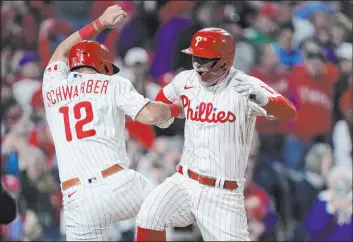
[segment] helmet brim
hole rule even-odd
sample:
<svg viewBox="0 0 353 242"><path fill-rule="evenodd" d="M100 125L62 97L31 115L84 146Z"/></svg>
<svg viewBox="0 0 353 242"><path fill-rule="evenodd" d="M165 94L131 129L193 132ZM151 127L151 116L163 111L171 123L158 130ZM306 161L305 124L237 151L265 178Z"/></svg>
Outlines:
<svg viewBox="0 0 353 242"><path fill-rule="evenodd" d="M114 74L115 74L119 72L120 70L120 68L113 64L112 63L113 73Z"/></svg>
<svg viewBox="0 0 353 242"><path fill-rule="evenodd" d="M205 58L210 59L221 58L221 56L217 53L213 51L208 50L199 48L190 47L181 51L182 52L189 55Z"/></svg>
<svg viewBox="0 0 353 242"><path fill-rule="evenodd" d="M110 61L108 60L104 60L106 61L103 61L105 66L106 66L107 69L108 67L109 72L105 74L112 75L113 75L119 72L120 70L120 68L115 65Z"/></svg>

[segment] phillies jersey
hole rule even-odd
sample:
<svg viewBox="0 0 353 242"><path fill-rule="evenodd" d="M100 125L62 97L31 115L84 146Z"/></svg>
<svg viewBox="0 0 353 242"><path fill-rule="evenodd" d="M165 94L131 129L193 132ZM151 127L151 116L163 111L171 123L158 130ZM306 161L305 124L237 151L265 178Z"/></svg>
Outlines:
<svg viewBox="0 0 353 242"><path fill-rule="evenodd" d="M73 177L79 177L85 179L91 178L98 172L118 163L123 167L127 168L130 164L126 154L125 137L125 114L129 116L134 120L139 112L149 101L137 92L128 80L119 76L109 76L102 74L84 74L77 72L70 72L67 63L60 61L49 64L44 72L42 93L44 101L46 116L51 132L55 146L59 169L60 179L62 182Z"/></svg>
<svg viewBox="0 0 353 242"><path fill-rule="evenodd" d="M185 135L184 148L180 164L198 173L203 175L231 180L243 181L248 158L251 140L253 136L255 122L259 112L255 111L253 102L236 92L233 87L238 83L237 77L247 74L232 68L224 81L216 85L210 86L205 86L201 85L198 78L200 77L195 70L189 70L181 72L174 78L172 82L163 88L163 92L167 99L172 102L181 99L184 110L185 120ZM258 79L247 75L246 80L263 88L263 89L268 96L275 96L280 95L271 88Z"/></svg>

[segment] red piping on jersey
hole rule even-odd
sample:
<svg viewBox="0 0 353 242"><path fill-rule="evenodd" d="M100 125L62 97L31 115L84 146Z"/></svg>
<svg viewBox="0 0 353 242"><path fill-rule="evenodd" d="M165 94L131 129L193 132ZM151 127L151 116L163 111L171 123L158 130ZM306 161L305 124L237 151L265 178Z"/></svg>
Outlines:
<svg viewBox="0 0 353 242"><path fill-rule="evenodd" d="M161 89L158 93L155 99L155 101L159 101L167 104L171 104L172 103L165 95L163 91L163 89Z"/></svg>
<svg viewBox="0 0 353 242"><path fill-rule="evenodd" d="M269 114L274 116L279 120L289 120L295 117L296 113L296 109L292 103L286 98L282 96L277 96L275 97L269 97L269 100L266 106L263 107Z"/></svg>

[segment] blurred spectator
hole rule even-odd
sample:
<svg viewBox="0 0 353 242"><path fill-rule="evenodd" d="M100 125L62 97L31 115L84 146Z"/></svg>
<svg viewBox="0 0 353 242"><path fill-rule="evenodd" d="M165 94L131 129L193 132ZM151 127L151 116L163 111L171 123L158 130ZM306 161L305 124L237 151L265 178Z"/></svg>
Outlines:
<svg viewBox="0 0 353 242"><path fill-rule="evenodd" d="M2 17L4 20L6 25L2 33L2 39L6 45L10 45L14 48L20 48L26 50L35 50L37 45L38 23L34 17L33 13L25 1L6 1L2 7Z"/></svg>
<svg viewBox="0 0 353 242"><path fill-rule="evenodd" d="M305 1L295 9L295 15L300 18L307 19L318 13L323 14L332 14L334 13L334 9L332 5L330 3L322 1Z"/></svg>
<svg viewBox="0 0 353 242"><path fill-rule="evenodd" d="M239 20L238 22L242 29L246 29L255 24L256 19L258 12L258 8L259 8L256 4L256 2L261 3L260 1L231 1L231 2L235 7L236 12L239 16Z"/></svg>
<svg viewBox="0 0 353 242"><path fill-rule="evenodd" d="M290 129L290 134L287 138L285 146L284 160L289 168L296 169L300 169L302 165L301 160L306 148L315 136L322 136L327 137L330 131L331 125L332 102L333 96L333 86L338 77L338 72L336 67L330 63L326 63L321 48L315 42L307 41L303 48L305 59L304 64L294 68L288 79L289 87L289 96L293 101L297 108L297 117L292 123Z"/></svg>
<svg viewBox="0 0 353 242"><path fill-rule="evenodd" d="M179 72L183 70L188 70L192 68L191 56L181 53L181 50L188 48L190 45L192 37L194 33L203 28L211 27L215 22L215 16L212 14L215 4L208 1L197 1L194 5L192 10L191 17L191 22L187 26L183 27L180 31L176 36L176 42L173 55L172 68L173 72Z"/></svg>
<svg viewBox="0 0 353 242"><path fill-rule="evenodd" d="M235 6L229 4L224 7L224 20L219 22L219 27L229 32L233 37L236 41L236 51L233 66L237 69L241 70L246 73L248 73L249 69L255 62L255 47L245 38L243 29L240 24L240 17L236 10Z"/></svg>
<svg viewBox="0 0 353 242"><path fill-rule="evenodd" d="M347 81L347 87L346 92L338 100L337 107L336 107L340 115L337 122L334 127L332 136L334 149L334 156L337 164L343 165L347 167L347 169L352 168L353 156L353 146L352 148L353 140L353 104L353 77L352 73Z"/></svg>
<svg viewBox="0 0 353 242"><path fill-rule="evenodd" d="M273 210L272 206L272 202L268 194L258 185L253 181L254 169L257 149L257 141L253 140L247 168L246 173L246 180L244 188L244 204L247 215L248 220L248 224L249 236L251 241L260 241L275 240L275 227L277 220L277 216ZM256 136L254 139L258 139Z"/></svg>
<svg viewBox="0 0 353 242"><path fill-rule="evenodd" d="M293 38L294 36L295 31L294 26L291 21L286 23L283 23L279 28L279 30L278 43L274 44L274 48L276 53L279 57L279 59L280 63L290 69L297 65L302 64L303 62L303 57L301 51L295 43Z"/></svg>
<svg viewBox="0 0 353 242"><path fill-rule="evenodd" d="M12 106L16 104L16 102L13 96L11 84L3 80L1 82L1 107L0 116L2 117L2 121L6 120L5 119L4 117L5 117L8 111Z"/></svg>
<svg viewBox="0 0 353 242"><path fill-rule="evenodd" d="M161 87L156 83L152 81L148 71L149 70L150 58L148 52L144 49L140 47L136 47L129 49L125 56L124 61L127 68L126 74L133 85L138 92L153 101ZM129 133L130 137L136 139L144 148L148 149L152 148L155 136L152 126L142 124L127 117L126 120L126 127Z"/></svg>
<svg viewBox="0 0 353 242"><path fill-rule="evenodd" d="M172 71L173 56L174 50L176 47L177 41L177 37L180 33L181 30L191 25L191 19L192 7L194 3L190 1L168 1L164 7L163 11L171 11L171 18L161 25L155 37L154 47L155 49L154 59L150 71L151 75L155 78L158 78L165 73ZM174 16L173 12L176 12ZM208 16L207 14L203 16Z"/></svg>
<svg viewBox="0 0 353 242"><path fill-rule="evenodd" d="M113 35L113 34L118 36L114 43L113 38L109 39L110 36L107 34L105 42L115 44L114 48L108 44L107 47L111 52L115 52L119 57L124 58L128 50L135 47L152 48L152 39L159 25L158 16L157 14L151 14L150 12L146 12L142 4L144 2L138 2L141 4L134 3L131 1L120 1L121 7L128 13L128 17L126 20L126 22L119 26L118 31L110 30L112 32L117 32L108 34ZM100 3L96 1L95 5L100 5ZM97 18L99 14L103 11L97 12ZM150 28L153 27L153 30ZM100 36L97 38L100 39Z"/></svg>
<svg viewBox="0 0 353 242"><path fill-rule="evenodd" d="M19 180L16 176L7 174L2 178L0 190L1 206L1 211L0 215L1 219L0 224L0 238L7 240L21 240L23 235L23 222L20 215L20 211L18 206L19 202L20 184ZM6 226L1 226L1 224L6 224Z"/></svg>
<svg viewBox="0 0 353 242"><path fill-rule="evenodd" d="M249 154L247 169L244 177L251 182L255 183L260 188L264 190L267 194L266 196L268 201L266 209L265 209L268 213L264 220L266 231L263 235L263 239L274 240L277 238L277 234L275 230L275 225L287 227L286 221L290 218L291 201L288 181L283 171L275 168L279 163L266 155L259 152L260 145L260 140L258 135L255 131L253 138Z"/></svg>
<svg viewBox="0 0 353 242"><path fill-rule="evenodd" d="M280 24L282 24L288 22L292 22L295 30L293 39L294 41L293 45L294 44L299 44L305 39L313 37L315 30L313 25L308 20L301 18L296 17L294 14L294 5L292 1L282 1L278 3L279 7L279 16L277 19Z"/></svg>
<svg viewBox="0 0 353 242"><path fill-rule="evenodd" d="M35 53L31 52L26 52L20 60L18 64L19 68L19 79L13 84L12 88L14 97L17 103L21 106L25 113L30 114L31 110L30 101L33 94L41 85L39 79L40 79L41 71L39 66L37 62L37 57ZM22 91L26 89L26 92Z"/></svg>
<svg viewBox="0 0 353 242"><path fill-rule="evenodd" d="M27 115L23 115L21 108L19 106L15 106L8 112L7 123L7 129L8 127L7 133L2 142L2 154L7 155L15 151L18 155L18 160L19 162L17 167L20 171L26 168L26 160L28 155L27 150L28 152L28 136L30 132L32 125Z"/></svg>
<svg viewBox="0 0 353 242"><path fill-rule="evenodd" d="M343 112L340 107L340 102L343 96L348 92L352 92L353 84L349 82L353 75L352 70L352 53L353 49L351 43L343 43L337 50L337 55L339 58L338 68L339 67L340 76L339 80L335 83L334 88L333 111L333 124L340 120L344 118ZM348 99L349 106L352 107L352 99Z"/></svg>
<svg viewBox="0 0 353 242"><path fill-rule="evenodd" d="M334 153L335 159L337 164L342 165L347 167L347 169L352 169L353 157L353 150L352 146L353 142L353 134L352 130L353 124L353 109L351 109L347 114L347 115L346 119L343 119L337 122L333 130L333 137Z"/></svg>
<svg viewBox="0 0 353 242"><path fill-rule="evenodd" d="M336 53L334 44L332 41L328 27L327 28L323 28L319 29L316 30L316 34L314 40L315 41L320 45L323 50L323 53L326 60L336 64L338 60Z"/></svg>
<svg viewBox="0 0 353 242"><path fill-rule="evenodd" d="M51 173L51 170L45 162L45 156L43 152L39 149L34 147L28 149L28 153L26 161L26 165L25 170L21 173L22 195L27 209L34 212L37 216L38 222L41 227L45 230L56 226L54 219L54 209L52 204L51 193L59 189L59 185L55 182L53 177Z"/></svg>
<svg viewBox="0 0 353 242"><path fill-rule="evenodd" d="M348 202L336 194L330 203L321 199L331 192L322 192L315 203L316 195L326 186L325 175L333 163L344 167L348 171L352 170L353 112L352 38L352 3L348 1L273 1L269 2L259 1L95 1L91 2L30 0L26 1L3 1L1 7L1 99L2 169L5 181L13 181L11 186L4 182L5 188L17 199L17 217L11 224L1 227L3 240L63 240L60 231L62 205L56 158L52 140L44 114L41 87L42 70L47 64L52 53L61 40L97 17L107 6L117 3L129 13L125 23L116 29L102 31L95 40L105 44L110 50L111 58L122 69L119 74L131 80L138 91L153 100L158 89L170 83L174 76L183 70L192 68L190 56L182 54L181 50L189 46L193 34L203 27L221 27L230 32L236 40L236 53L234 67L259 78L296 103L298 118L287 123L280 123L259 117L256 126L258 133L254 137L249 159L246 201L249 218L249 229L252 239L265 240L325 240L323 231L334 231L331 240L340 240L335 235L344 233L345 225L337 225L324 210L325 204L334 204L327 207L340 207ZM167 130L145 125L126 119L126 145L131 167L140 169L157 184L174 172L183 146L184 119L177 119ZM184 228L168 229L168 238L172 240L202 240L199 229L194 225ZM135 219L112 227L115 233L110 239L115 241L134 240ZM298 43L303 52L304 63L289 70L281 65L279 56L291 58L289 49L297 49ZM305 218L309 226L298 226ZM274 46L281 50L281 55L276 54ZM331 149L327 144L333 143L333 162ZM293 27L280 28L291 22ZM277 220L267 214L278 214ZM334 179L338 182L344 175Z"/></svg>
<svg viewBox="0 0 353 242"><path fill-rule="evenodd" d="M320 32L322 30L326 30L330 25L332 19L328 13L324 11L314 11L310 16L310 18L309 18L315 28L316 34Z"/></svg>
<svg viewBox="0 0 353 242"><path fill-rule="evenodd" d="M41 22L39 29L39 36L38 51L40 58L40 66L43 70L47 66L52 54L62 38L67 36L75 30L72 26L69 21L52 18L48 18Z"/></svg>
<svg viewBox="0 0 353 242"><path fill-rule="evenodd" d="M311 240L316 241L353 241L352 226L352 206L353 202L352 195L352 172L343 166L334 166L328 175L327 181L328 189L320 193L316 201L306 217L304 225L308 232Z"/></svg>
<svg viewBox="0 0 353 242"><path fill-rule="evenodd" d="M124 61L127 67L130 72L129 79L132 83L136 90L141 94L152 100L156 97L157 94L161 87L157 83L153 81L148 72L151 62L149 53L144 49L140 47L135 47L130 49L129 49L125 56Z"/></svg>
<svg viewBox="0 0 353 242"><path fill-rule="evenodd" d="M55 10L52 1L38 0L30 0L29 2L29 6L34 15L35 18L37 22L43 21L44 19L51 18L55 16Z"/></svg>
<svg viewBox="0 0 353 242"><path fill-rule="evenodd" d="M11 223L6 226L3 226L0 230L5 240L18 241L29 241L38 240L42 233L42 229L38 222L38 218L36 214L31 210L27 210L21 201L21 190L23 190L22 185L17 177L10 175L5 175L3 178L3 183L4 185L16 200L17 206L15 218Z"/></svg>
<svg viewBox="0 0 353 242"><path fill-rule="evenodd" d="M42 93L42 89L41 87L37 89L33 94L30 101L30 104L32 108L31 117L32 122L37 123L40 121L45 119L44 103Z"/></svg>
<svg viewBox="0 0 353 242"><path fill-rule="evenodd" d="M260 59L260 64L252 68L249 74L260 79L270 86L276 91L280 93L285 96L288 96L288 85L286 77L288 73L287 69L279 62L279 58L276 54L273 45L268 44L262 48L262 51ZM257 117L256 129L259 133L261 146L260 148L260 152L271 156L276 159L281 159L280 155L282 152L285 135L287 131L287 124L276 120L269 120L264 117Z"/></svg>
<svg viewBox="0 0 353 242"><path fill-rule="evenodd" d="M254 25L246 29L245 30L245 37L255 44L262 44L273 43L274 41L273 36L278 26L276 22L276 19L279 15L279 10L275 4L271 3L267 3L263 5L262 5L256 18Z"/></svg>
<svg viewBox="0 0 353 242"><path fill-rule="evenodd" d="M305 165L304 175L304 179L300 181L295 184L294 192L293 215L298 221L302 221L305 217L308 212L311 208L319 193L325 188L327 175L333 164L332 147L328 144L323 143L319 143L312 146L306 155L304 159Z"/></svg>
<svg viewBox="0 0 353 242"><path fill-rule="evenodd" d="M342 23L337 20L330 29L330 37L332 38L332 42L335 48L338 51L338 53L340 48L345 48L341 45L346 42L347 42L349 35L349 33L352 31L352 26L351 28L351 29L348 29L345 24ZM339 53L336 54L339 55ZM352 23L350 24L352 25Z"/></svg>

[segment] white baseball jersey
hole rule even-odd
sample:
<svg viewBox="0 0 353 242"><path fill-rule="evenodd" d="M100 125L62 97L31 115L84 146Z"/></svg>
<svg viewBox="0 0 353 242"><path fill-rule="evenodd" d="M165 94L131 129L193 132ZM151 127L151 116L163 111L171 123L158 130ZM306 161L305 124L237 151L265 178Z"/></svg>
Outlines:
<svg viewBox="0 0 353 242"><path fill-rule="evenodd" d="M67 63L60 61L49 64L44 73L42 91L47 119L54 141L58 163L61 182L74 177L79 177L85 179L89 179L92 175L117 163L126 168L130 165L126 152L124 133L125 133L125 113L134 120L138 113L149 101L137 92L128 80L117 75L111 76L100 74L81 74L77 72L69 72Z"/></svg>
<svg viewBox="0 0 353 242"><path fill-rule="evenodd" d="M176 173L154 189L147 197L142 206L138 216L137 225L143 228L153 230L162 230L168 227L183 227L196 222L205 241L249 241L249 235L247 229L247 219L245 210L243 193L244 185L244 176L257 114L261 113L248 98L240 95L233 88L241 76L241 81L249 81L264 88L269 96L279 95L261 81L242 72L232 68L226 79L219 84L207 87L201 85L198 80L199 76L194 70L185 71L178 74L171 83L164 87L163 94L171 101L182 99L186 121L185 126L185 137L184 148L180 163L185 170L183 175ZM236 180L239 186L236 190L219 189L211 186L202 185L197 181L187 178L187 168L201 174L215 178L219 181L230 180ZM264 111L262 115L268 115Z"/></svg>
<svg viewBox="0 0 353 242"><path fill-rule="evenodd" d="M128 80L118 76L110 76L99 74L81 74L77 72L70 72L66 63L60 61L50 64L45 70L42 88L47 120L54 140L61 182L77 176L80 180L81 184L62 191L66 234L66 239L70 241L87 240L107 241L109 224L134 218L137 214L146 196L153 188L152 184L140 174L128 168L129 162L126 152L124 133L125 133L125 113L135 120L138 113L149 101L135 91L132 85ZM117 163L126 169L104 178L103 179L101 171Z"/></svg>
<svg viewBox="0 0 353 242"><path fill-rule="evenodd" d="M176 76L172 82L163 89L164 95L171 101L181 99L183 104L186 121L185 126L185 137L184 148L180 164L198 173L214 177L230 180L243 181L256 119L258 112L255 112L249 99L238 94L232 87L238 82L237 77L247 74L233 68L225 80L217 85L207 87L201 85L198 80L199 76L194 70L183 71ZM246 76L248 80L256 85L264 87L269 96L278 95L273 90L260 80L250 76Z"/></svg>

